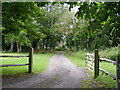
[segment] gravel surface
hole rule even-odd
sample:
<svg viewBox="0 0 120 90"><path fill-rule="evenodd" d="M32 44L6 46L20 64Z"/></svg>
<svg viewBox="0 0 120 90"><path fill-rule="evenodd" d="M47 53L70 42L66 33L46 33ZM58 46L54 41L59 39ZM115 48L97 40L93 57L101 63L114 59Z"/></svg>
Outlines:
<svg viewBox="0 0 120 90"><path fill-rule="evenodd" d="M27 76L21 77L15 77L3 78L2 83L3 84L2 87L5 88L81 88L79 87L83 85L82 84L81 81L85 80L85 79L90 76L89 75L86 70L86 69L78 67L73 63L66 57L64 56L63 52L57 52L55 55L50 58L50 62L48 67L46 71L40 74Z"/></svg>

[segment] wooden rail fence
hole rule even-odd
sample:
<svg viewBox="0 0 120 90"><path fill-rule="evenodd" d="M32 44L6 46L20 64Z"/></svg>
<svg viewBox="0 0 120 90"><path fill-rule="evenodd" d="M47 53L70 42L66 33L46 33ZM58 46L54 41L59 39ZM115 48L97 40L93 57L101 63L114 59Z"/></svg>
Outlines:
<svg viewBox="0 0 120 90"><path fill-rule="evenodd" d="M4 67L17 66L24 66L28 65L28 72L31 73L32 73L32 69L33 57L33 48L31 48L29 54L29 55L24 56L26 55L22 56L24 55L17 56L9 55L0 55L0 57L15 57L19 58L22 57L29 57L29 63L25 64L12 64L4 65L0 65L0 67Z"/></svg>
<svg viewBox="0 0 120 90"><path fill-rule="evenodd" d="M104 74L111 76L115 81L116 79L116 88L120 88L120 57L117 58L116 61L111 60L104 58L100 58L99 53L97 49L95 49L95 53L94 54L88 53L86 53L86 56L85 65L88 69L94 73L94 78L97 78L99 75L99 71L100 71L104 72L101 74L106 73ZM112 74L101 68L99 68L99 64L100 62L104 62L113 63L115 66L116 64L116 76Z"/></svg>

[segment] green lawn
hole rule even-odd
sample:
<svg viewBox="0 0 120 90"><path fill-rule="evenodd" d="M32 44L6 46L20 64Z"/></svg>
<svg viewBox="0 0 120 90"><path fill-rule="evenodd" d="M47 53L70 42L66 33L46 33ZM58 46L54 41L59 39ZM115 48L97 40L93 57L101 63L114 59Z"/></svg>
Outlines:
<svg viewBox="0 0 120 90"><path fill-rule="evenodd" d="M86 51L82 50L76 53L66 54L67 57L71 59L71 61L75 63L77 66L81 67L85 67L85 52ZM115 88L116 82L116 80L115 80L111 77L104 74L102 76L102 72L100 70L100 76L98 78L94 79L94 83L95 82L103 83L101 85L106 87L109 88ZM110 63L105 62L101 62L100 64L100 68L101 68L105 70L114 75L116 75L116 66ZM84 81L85 87L82 88L87 88L88 84L89 83L90 83L90 81L88 82L86 81L85 83ZM93 79L93 73L92 72L88 70L88 71L90 74ZM92 80L91 82L93 82Z"/></svg>
<svg viewBox="0 0 120 90"><path fill-rule="evenodd" d="M50 57L55 53L47 53L45 54L35 53L33 57L33 72L36 73L40 73L46 70L47 66L48 66ZM0 68L2 71L2 75L16 74L20 73L24 73L28 72L28 66L13 66L9 67L0 67ZM7 64L27 64L28 62L28 57L21 58L11 57L6 57L8 58L4 57L6 58L0 58L1 63L2 65ZM28 53L3 53L1 54L0 52L0 55L28 55Z"/></svg>
<svg viewBox="0 0 120 90"><path fill-rule="evenodd" d="M101 82L106 84L109 88L115 88L116 82L116 80L115 80L111 77L107 75L103 74L103 76L101 70L100 72L100 76L97 78L95 79ZM114 75L116 75L116 65L110 64L112 63L103 62L101 63L100 64L100 68L101 68Z"/></svg>

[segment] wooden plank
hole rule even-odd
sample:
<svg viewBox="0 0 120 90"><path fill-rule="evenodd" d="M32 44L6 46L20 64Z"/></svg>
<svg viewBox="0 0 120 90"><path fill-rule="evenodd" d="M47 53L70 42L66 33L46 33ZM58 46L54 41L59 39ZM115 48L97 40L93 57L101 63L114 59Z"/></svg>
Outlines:
<svg viewBox="0 0 120 90"><path fill-rule="evenodd" d="M18 57L16 58L23 57L30 57L28 56L24 56L20 55L22 56L18 56L6 55L0 55L0 57Z"/></svg>
<svg viewBox="0 0 120 90"><path fill-rule="evenodd" d="M100 58L100 62L104 61L105 62L113 63L115 66L116 62L116 61L111 60L104 58Z"/></svg>
<svg viewBox="0 0 120 90"><path fill-rule="evenodd" d="M86 68L88 69L94 73L94 71L88 67Z"/></svg>
<svg viewBox="0 0 120 90"><path fill-rule="evenodd" d="M87 65L90 69L94 70L93 66L92 66L88 64Z"/></svg>
<svg viewBox="0 0 120 90"><path fill-rule="evenodd" d="M94 56L94 54L88 53L86 53L86 55L90 55Z"/></svg>
<svg viewBox="0 0 120 90"><path fill-rule="evenodd" d="M11 64L7 65L0 65L0 67L4 67L15 66L21 66L30 65L28 64Z"/></svg>
<svg viewBox="0 0 120 90"><path fill-rule="evenodd" d="M33 57L33 48L31 48L29 54L29 66L28 70L29 68L28 72L31 73L32 73L32 69Z"/></svg>
<svg viewBox="0 0 120 90"><path fill-rule="evenodd" d="M111 74L112 73L107 72L107 71L100 68L98 69L107 75L111 76L111 77L115 79L113 80L116 80L116 76Z"/></svg>
<svg viewBox="0 0 120 90"><path fill-rule="evenodd" d="M118 81L120 84L120 79Z"/></svg>
<svg viewBox="0 0 120 90"><path fill-rule="evenodd" d="M94 59L87 57L85 58L88 60L94 61Z"/></svg>
<svg viewBox="0 0 120 90"><path fill-rule="evenodd" d="M85 68L87 64L87 59L85 59ZM87 55L86 56L87 58Z"/></svg>
<svg viewBox="0 0 120 90"><path fill-rule="evenodd" d="M98 49L95 49L95 55L94 60L95 58L94 65L94 78L97 78L99 75L99 56Z"/></svg>
<svg viewBox="0 0 120 90"><path fill-rule="evenodd" d="M116 60L116 78L117 76L116 81L116 88L119 90L120 90L120 56L118 56ZM120 44L118 47L118 55L120 55Z"/></svg>
<svg viewBox="0 0 120 90"><path fill-rule="evenodd" d="M87 58L85 61L85 67L87 64Z"/></svg>
<svg viewBox="0 0 120 90"><path fill-rule="evenodd" d="M92 65L93 67L94 65L94 63L90 61L88 61L88 64Z"/></svg>

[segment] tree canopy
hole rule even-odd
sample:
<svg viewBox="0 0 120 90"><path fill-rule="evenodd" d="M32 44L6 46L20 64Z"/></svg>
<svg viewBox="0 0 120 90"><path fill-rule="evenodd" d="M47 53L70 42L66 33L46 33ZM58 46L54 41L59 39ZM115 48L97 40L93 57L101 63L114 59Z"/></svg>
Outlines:
<svg viewBox="0 0 120 90"><path fill-rule="evenodd" d="M56 49L61 41L63 42L63 47L61 48L67 49L67 48L71 50L76 51L83 48L90 49L92 50L96 48L112 47L117 46L120 44L120 26L119 28L120 22L120 2L67 2L3 2L2 5L2 33L3 41L2 39L3 50L18 51L18 52L26 49L29 47L33 47L37 50L48 50L48 49L52 50Z"/></svg>

